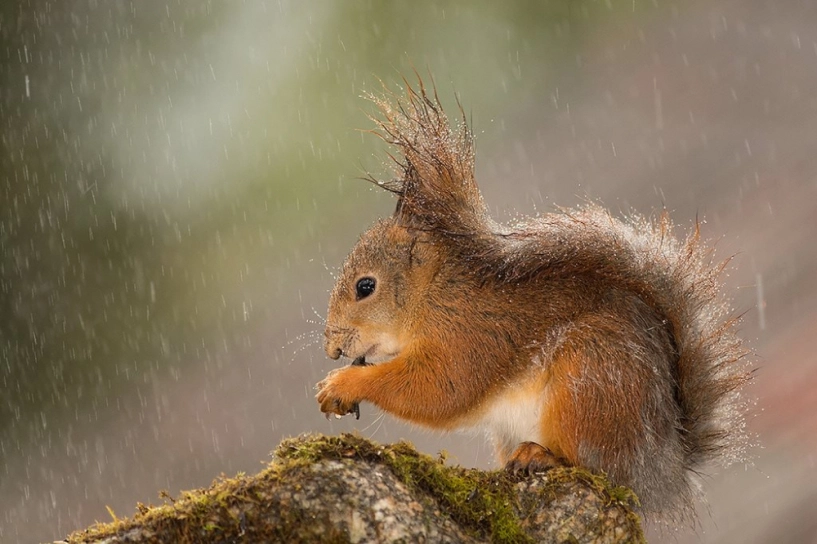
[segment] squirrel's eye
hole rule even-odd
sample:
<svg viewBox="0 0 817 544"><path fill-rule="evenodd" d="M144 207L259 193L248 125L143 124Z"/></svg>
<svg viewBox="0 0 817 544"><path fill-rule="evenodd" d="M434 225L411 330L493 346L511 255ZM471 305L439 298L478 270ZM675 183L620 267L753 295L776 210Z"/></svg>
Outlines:
<svg viewBox="0 0 817 544"><path fill-rule="evenodd" d="M364 277L357 281L356 286L356 296L358 300L365 298L372 294L375 290L376 282L374 278L368 277Z"/></svg>

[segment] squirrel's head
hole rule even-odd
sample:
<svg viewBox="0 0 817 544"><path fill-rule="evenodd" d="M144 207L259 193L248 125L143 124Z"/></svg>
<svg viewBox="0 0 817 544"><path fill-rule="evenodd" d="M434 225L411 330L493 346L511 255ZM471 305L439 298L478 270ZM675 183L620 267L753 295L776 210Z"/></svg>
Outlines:
<svg viewBox="0 0 817 544"><path fill-rule="evenodd" d="M407 345L410 328L409 317L421 302L413 295L424 291L437 266L433 251L420 239L424 237L390 220L381 220L364 233L346 260L331 294L327 318L325 350L332 359L344 356L354 359L363 356L367 362L375 363L393 358Z"/></svg>
<svg viewBox="0 0 817 544"><path fill-rule="evenodd" d="M406 98L401 100L387 91L386 97L371 97L381 111L382 119L376 119L383 139L399 148L403 160L395 159L397 176L389 182L370 181L399 196L394 215L377 223L363 235L347 259L330 298L326 330L326 351L330 358L365 356L367 363L390 359L407 347L413 329L422 319L422 304L442 264L456 260L456 254L463 246L487 233L488 223L482 199L473 176L474 157L472 136L464 121L459 131L453 132L436 96L428 97L421 81L417 90L407 86Z"/></svg>

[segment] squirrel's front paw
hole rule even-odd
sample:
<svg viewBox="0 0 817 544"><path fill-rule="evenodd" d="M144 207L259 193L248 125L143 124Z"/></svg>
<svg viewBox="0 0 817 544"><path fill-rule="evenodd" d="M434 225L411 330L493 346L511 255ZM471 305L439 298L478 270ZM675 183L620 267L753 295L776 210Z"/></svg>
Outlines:
<svg viewBox="0 0 817 544"><path fill-rule="evenodd" d="M359 401L351 397L348 393L344 378L349 368L340 368L330 372L327 377L316 385L318 392L316 396L322 412L325 413L328 419L332 413L340 416L355 413L359 419Z"/></svg>

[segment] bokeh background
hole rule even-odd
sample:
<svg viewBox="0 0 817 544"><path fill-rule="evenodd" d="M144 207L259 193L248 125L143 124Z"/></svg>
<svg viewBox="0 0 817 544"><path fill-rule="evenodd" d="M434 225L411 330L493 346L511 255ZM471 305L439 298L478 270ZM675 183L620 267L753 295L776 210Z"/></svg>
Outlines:
<svg viewBox="0 0 817 544"><path fill-rule="evenodd" d="M417 69L434 75L441 98L451 108L458 94L477 134L477 176L493 214L505 219L598 199L617 213L652 213L665 205L684 229L700 217L721 258L736 255L726 281L736 312L745 312L741 333L757 353L751 428L763 446L751 451L756 461L707 476L699 526L654 537L679 542L817 542L817 221L817 6L793 0L469 2L348 2L141 0L19 0L0 8L0 542L55 540L110 514L131 515L137 501L158 503L157 493L205 486L220 473L257 472L281 438L310 431L334 433L355 429L382 442L408 438L427 453L447 449L455 461L471 466L492 467L491 451L482 437L433 434L411 428L364 405L361 420L325 421L315 404L313 385L335 366L321 351L322 320L333 273L362 230L393 207L391 197L356 179L368 171L389 176L381 142L365 133L373 107L360 96Z"/></svg>

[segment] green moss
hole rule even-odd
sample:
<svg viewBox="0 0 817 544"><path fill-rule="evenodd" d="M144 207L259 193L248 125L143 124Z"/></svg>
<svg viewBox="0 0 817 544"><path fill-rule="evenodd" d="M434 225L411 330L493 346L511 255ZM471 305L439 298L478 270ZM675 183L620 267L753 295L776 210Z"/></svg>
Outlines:
<svg viewBox="0 0 817 544"><path fill-rule="evenodd" d="M635 493L627 487L613 485L604 474L594 473L587 469L579 467L560 467L552 470L548 472L548 481L554 485L559 485L577 481L583 482L596 492L600 497L607 499L606 504L611 505L615 503L621 504L630 508L639 507L640 503Z"/></svg>

